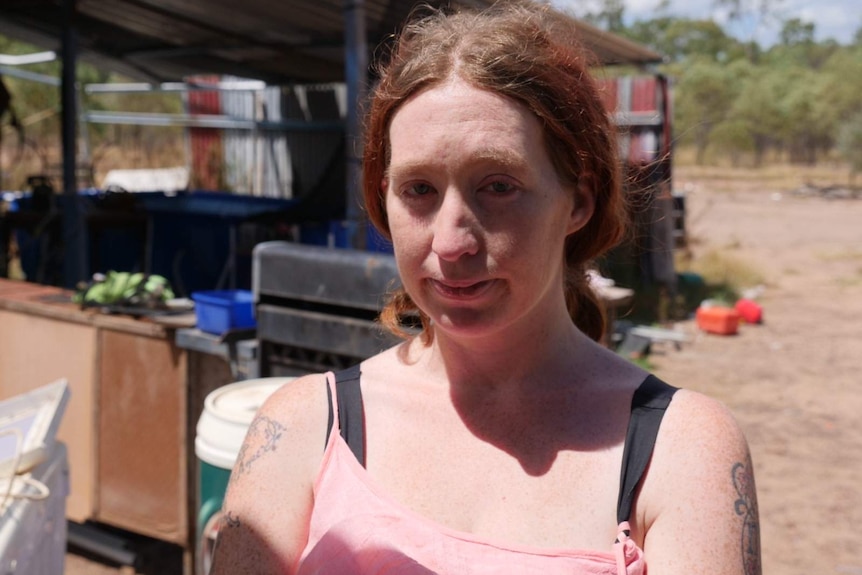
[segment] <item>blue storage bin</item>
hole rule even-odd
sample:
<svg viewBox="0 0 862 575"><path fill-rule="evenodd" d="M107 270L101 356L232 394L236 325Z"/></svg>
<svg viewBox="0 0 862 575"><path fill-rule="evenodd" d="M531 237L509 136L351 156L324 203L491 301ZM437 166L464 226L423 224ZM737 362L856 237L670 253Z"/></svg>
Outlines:
<svg viewBox="0 0 862 575"><path fill-rule="evenodd" d="M196 316L198 329L205 332L220 335L231 329L255 327L253 292L246 290L218 290L195 292L190 295L195 303Z"/></svg>

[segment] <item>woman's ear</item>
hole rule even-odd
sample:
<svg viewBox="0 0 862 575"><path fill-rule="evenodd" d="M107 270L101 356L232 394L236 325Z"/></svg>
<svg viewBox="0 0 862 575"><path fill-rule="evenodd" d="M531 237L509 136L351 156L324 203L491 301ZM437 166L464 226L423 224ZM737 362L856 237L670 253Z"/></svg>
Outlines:
<svg viewBox="0 0 862 575"><path fill-rule="evenodd" d="M589 221L594 213L595 205L595 201L589 177L582 176L574 190L572 207L569 216L567 232L570 235L582 229Z"/></svg>

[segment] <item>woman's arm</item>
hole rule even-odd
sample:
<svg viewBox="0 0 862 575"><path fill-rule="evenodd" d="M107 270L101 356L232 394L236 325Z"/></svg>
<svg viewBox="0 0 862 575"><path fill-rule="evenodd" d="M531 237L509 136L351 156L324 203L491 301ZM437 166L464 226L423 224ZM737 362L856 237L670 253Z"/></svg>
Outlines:
<svg viewBox="0 0 862 575"><path fill-rule="evenodd" d="M713 575L761 575L761 564L758 508L752 464L747 443L739 427L728 410L718 402L693 392L681 391L675 396L660 430L652 462L638 502L638 514L646 527L644 549L650 572L659 575L706 573Z"/></svg>
<svg viewBox="0 0 862 575"><path fill-rule="evenodd" d="M307 540L309 520L313 502L312 488L324 453L328 412L325 379L318 374L291 381L273 394L260 409L250 427L232 472L223 507L223 513L213 558L212 575L247 573L282 575L292 573Z"/></svg>

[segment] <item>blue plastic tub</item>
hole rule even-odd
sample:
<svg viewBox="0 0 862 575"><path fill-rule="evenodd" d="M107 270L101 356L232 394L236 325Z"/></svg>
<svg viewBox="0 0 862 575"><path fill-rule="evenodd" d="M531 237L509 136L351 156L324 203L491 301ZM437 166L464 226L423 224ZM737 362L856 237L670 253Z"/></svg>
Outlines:
<svg viewBox="0 0 862 575"><path fill-rule="evenodd" d="M232 329L256 327L253 308L253 292L246 290L218 290L194 292L191 296L195 303L196 316L198 329L205 332L220 335Z"/></svg>

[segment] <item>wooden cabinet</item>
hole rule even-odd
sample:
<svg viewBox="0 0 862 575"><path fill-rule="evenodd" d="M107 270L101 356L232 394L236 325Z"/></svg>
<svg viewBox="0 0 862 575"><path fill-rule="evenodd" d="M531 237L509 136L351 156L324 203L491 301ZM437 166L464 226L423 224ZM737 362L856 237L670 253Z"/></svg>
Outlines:
<svg viewBox="0 0 862 575"><path fill-rule="evenodd" d="M67 518L77 521L94 520L191 548L194 506L193 449L194 429L202 407L202 391L189 390L187 353L174 344L174 330L148 321L81 310L69 302L69 293L55 288L0 279L0 398L9 397L66 376L72 394L57 437L68 445L71 490L67 503Z"/></svg>
<svg viewBox="0 0 862 575"><path fill-rule="evenodd" d="M184 546L189 537L187 453L194 440L188 436L186 411L185 354L174 346L173 338L153 337L103 327L98 334L98 376L99 380L98 411L97 517L101 521Z"/></svg>

